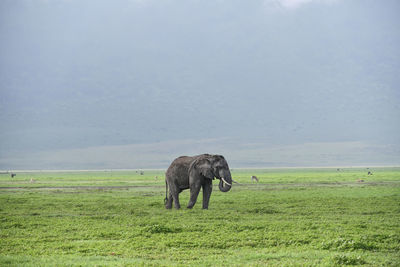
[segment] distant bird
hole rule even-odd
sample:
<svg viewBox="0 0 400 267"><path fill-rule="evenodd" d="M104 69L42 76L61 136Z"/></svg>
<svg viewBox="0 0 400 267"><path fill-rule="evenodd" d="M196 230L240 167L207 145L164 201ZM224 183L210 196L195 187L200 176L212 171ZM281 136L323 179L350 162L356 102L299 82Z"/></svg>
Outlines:
<svg viewBox="0 0 400 267"><path fill-rule="evenodd" d="M15 173L11 173L11 178L13 178L17 175Z"/></svg>
<svg viewBox="0 0 400 267"><path fill-rule="evenodd" d="M254 181L259 182L259 180L256 176L252 176L251 179L252 183Z"/></svg>
<svg viewBox="0 0 400 267"><path fill-rule="evenodd" d="M370 171L368 171L368 175L372 175L374 174Z"/></svg>
<svg viewBox="0 0 400 267"><path fill-rule="evenodd" d="M365 181L362 179L359 179L356 181L361 183Z"/></svg>

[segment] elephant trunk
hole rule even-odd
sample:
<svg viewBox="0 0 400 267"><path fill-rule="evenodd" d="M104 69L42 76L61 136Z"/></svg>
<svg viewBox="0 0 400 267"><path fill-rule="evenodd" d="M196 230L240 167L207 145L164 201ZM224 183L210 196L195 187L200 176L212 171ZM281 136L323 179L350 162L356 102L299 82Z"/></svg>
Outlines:
<svg viewBox="0 0 400 267"><path fill-rule="evenodd" d="M232 179L231 175L229 171L228 171L223 174L225 175L222 175L219 184L219 190L222 192L227 192L231 189L232 185Z"/></svg>

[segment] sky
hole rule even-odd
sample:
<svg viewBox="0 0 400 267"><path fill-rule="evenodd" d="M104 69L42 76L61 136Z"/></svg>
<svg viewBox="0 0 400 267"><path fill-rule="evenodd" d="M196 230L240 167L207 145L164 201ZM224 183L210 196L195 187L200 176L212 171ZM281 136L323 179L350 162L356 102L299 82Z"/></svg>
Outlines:
<svg viewBox="0 0 400 267"><path fill-rule="evenodd" d="M229 0L208 1L190 0L83 0L2 0L0 7L0 170L45 169L113 169L166 168L176 156L206 153L223 154L232 167L361 166L383 166L400 165L400 8L398 0Z"/></svg>

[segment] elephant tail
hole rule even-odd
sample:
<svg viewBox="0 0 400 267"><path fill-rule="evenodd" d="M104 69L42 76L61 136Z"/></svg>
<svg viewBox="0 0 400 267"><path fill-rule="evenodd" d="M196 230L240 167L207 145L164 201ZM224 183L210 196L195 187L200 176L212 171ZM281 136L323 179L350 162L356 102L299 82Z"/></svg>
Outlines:
<svg viewBox="0 0 400 267"><path fill-rule="evenodd" d="M166 196L164 200L164 204L166 204L168 200L168 185L167 181L165 181L166 183Z"/></svg>

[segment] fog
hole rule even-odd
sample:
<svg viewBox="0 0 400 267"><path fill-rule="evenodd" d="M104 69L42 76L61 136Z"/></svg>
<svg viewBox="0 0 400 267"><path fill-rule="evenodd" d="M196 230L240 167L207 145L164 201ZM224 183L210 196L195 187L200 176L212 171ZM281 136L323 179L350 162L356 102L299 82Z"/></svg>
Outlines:
<svg viewBox="0 0 400 267"><path fill-rule="evenodd" d="M125 0L108 1L52 0L2 0L0 7L0 169L94 169L117 168L166 168L175 156L208 153L224 154L232 167L339 166L400 165L400 1L324 0L187 1Z"/></svg>

